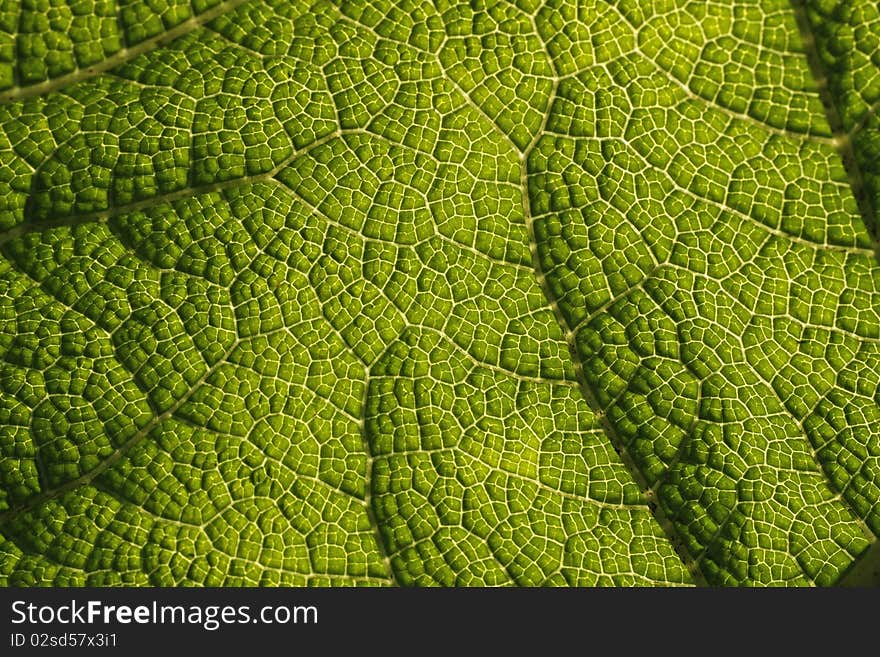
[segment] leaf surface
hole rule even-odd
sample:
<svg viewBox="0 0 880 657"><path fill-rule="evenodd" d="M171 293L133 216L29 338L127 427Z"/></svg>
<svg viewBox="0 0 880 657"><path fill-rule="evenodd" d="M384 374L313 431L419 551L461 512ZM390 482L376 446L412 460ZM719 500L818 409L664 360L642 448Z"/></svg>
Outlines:
<svg viewBox="0 0 880 657"><path fill-rule="evenodd" d="M270 0L152 4L67 2L7 4L0 12L0 579L4 584L250 585L307 584L528 585L835 584L873 553L880 527L880 275L874 230L879 185L877 3L761 0L723 5L671 1L301 2Z"/></svg>

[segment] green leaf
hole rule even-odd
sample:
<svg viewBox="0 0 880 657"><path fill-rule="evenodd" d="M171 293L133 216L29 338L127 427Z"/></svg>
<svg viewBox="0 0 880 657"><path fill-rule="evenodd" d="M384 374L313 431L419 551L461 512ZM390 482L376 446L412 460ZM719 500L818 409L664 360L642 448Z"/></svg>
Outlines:
<svg viewBox="0 0 880 657"><path fill-rule="evenodd" d="M30 0L0 5L0 583L6 585L432 585L823 585L871 579L880 528L880 269L873 232L880 198L878 8L868 0L705 3L568 0L307 3L276 0L166 2Z"/></svg>

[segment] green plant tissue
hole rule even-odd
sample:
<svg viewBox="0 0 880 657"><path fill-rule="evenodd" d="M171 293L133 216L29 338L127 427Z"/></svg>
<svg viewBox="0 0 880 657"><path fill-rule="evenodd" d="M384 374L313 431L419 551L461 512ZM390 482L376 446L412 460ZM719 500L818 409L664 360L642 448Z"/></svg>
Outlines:
<svg viewBox="0 0 880 657"><path fill-rule="evenodd" d="M574 585L835 585L880 560L880 271L876 235L880 188L880 6L873 0L390 0L12 0L0 8L0 585Z"/></svg>

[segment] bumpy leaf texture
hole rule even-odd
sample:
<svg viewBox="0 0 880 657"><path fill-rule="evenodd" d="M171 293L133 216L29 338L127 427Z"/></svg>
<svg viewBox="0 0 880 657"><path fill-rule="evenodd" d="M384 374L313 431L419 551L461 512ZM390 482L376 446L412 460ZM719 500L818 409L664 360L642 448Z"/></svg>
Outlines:
<svg viewBox="0 0 880 657"><path fill-rule="evenodd" d="M470 0L317 0L3 0L0 11L0 582L7 585L341 585L345 584L540 585L835 584L875 560L880 511L880 272L873 233L880 196L880 11L874 0Z"/></svg>

